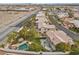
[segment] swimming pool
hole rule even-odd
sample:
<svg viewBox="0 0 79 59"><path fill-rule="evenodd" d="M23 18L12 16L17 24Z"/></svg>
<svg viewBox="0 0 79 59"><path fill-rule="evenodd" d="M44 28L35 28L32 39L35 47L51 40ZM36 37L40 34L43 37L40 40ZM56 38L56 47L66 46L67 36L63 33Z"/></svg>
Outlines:
<svg viewBox="0 0 79 59"><path fill-rule="evenodd" d="M18 50L25 50L25 51L29 49L29 48L28 44L25 43L21 45L18 47Z"/></svg>

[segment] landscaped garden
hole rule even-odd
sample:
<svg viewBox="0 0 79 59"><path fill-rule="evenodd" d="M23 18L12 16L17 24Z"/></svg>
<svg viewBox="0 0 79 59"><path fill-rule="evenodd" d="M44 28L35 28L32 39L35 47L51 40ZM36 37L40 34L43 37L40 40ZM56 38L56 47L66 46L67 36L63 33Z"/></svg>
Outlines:
<svg viewBox="0 0 79 59"><path fill-rule="evenodd" d="M8 44L8 47L6 48L18 50L33 51L37 51L35 52L42 51L48 51L43 47L42 46L40 40L40 36L41 34L40 33L36 31L35 22L35 16L33 16L30 20L29 19L23 27L23 29L18 32L13 32L8 35L6 39L5 44L1 44L0 47L5 48Z"/></svg>
<svg viewBox="0 0 79 59"><path fill-rule="evenodd" d="M79 40L75 40L73 45L67 44L66 44L62 42L56 45L56 51L65 52L69 52L70 55L79 55Z"/></svg>

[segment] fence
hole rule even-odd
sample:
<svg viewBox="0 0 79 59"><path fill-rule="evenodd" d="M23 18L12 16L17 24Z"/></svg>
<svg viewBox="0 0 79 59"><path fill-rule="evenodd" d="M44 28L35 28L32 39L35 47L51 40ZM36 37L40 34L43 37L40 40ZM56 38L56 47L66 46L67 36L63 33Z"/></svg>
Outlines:
<svg viewBox="0 0 79 59"><path fill-rule="evenodd" d="M43 52L39 51L41 52L28 51L16 50L8 49L0 48L0 50L6 53L11 53L15 54L28 55L66 55L70 53L68 52L64 52L66 53L62 52Z"/></svg>

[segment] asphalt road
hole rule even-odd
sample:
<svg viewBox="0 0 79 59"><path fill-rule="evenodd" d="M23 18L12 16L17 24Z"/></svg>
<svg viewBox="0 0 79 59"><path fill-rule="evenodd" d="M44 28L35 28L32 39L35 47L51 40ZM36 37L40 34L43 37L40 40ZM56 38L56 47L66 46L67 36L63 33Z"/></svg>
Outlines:
<svg viewBox="0 0 79 59"><path fill-rule="evenodd" d="M51 17L50 18L51 22L59 29L63 31L69 36L73 39L75 40L79 40L79 34L76 34L65 28L59 24L57 22L55 17L53 16Z"/></svg>
<svg viewBox="0 0 79 59"><path fill-rule="evenodd" d="M38 11L35 11L32 13L28 15L23 15L23 16L19 18L20 19L16 21L10 24L9 24L4 27L0 29L0 42L4 40L4 39L9 33L13 31L17 31L22 25L23 27L23 22L24 22L30 17L33 15L34 15L40 10L36 10ZM22 23L22 24L21 25L21 23Z"/></svg>

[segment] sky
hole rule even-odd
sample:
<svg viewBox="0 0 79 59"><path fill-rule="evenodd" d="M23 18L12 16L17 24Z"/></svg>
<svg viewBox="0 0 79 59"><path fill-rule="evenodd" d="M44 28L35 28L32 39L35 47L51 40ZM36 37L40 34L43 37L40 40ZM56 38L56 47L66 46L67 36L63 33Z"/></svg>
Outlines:
<svg viewBox="0 0 79 59"><path fill-rule="evenodd" d="M0 0L0 3L79 3L79 1L77 0Z"/></svg>

